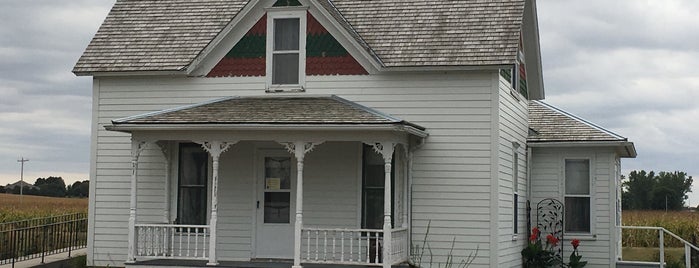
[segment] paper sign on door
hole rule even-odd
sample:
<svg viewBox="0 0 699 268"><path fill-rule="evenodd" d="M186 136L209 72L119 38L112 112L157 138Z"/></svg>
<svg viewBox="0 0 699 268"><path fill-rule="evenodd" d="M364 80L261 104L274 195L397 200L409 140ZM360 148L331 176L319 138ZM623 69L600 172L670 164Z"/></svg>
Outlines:
<svg viewBox="0 0 699 268"><path fill-rule="evenodd" d="M281 179L279 178L266 178L266 189L271 190L279 190L281 186Z"/></svg>

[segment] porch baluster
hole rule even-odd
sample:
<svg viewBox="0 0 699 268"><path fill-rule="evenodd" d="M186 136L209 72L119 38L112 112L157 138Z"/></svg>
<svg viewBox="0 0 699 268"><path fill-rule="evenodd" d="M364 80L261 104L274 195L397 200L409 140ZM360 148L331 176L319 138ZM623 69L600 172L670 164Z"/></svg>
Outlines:
<svg viewBox="0 0 699 268"><path fill-rule="evenodd" d="M334 262L336 259L336 241L337 231L333 231L332 236L332 245L331 258Z"/></svg>
<svg viewBox="0 0 699 268"><path fill-rule="evenodd" d="M343 231L341 231L341 262L344 262L344 248L345 232Z"/></svg>
<svg viewBox="0 0 699 268"><path fill-rule="evenodd" d="M310 260L311 246L311 242L310 238L311 234L311 231L306 231L307 233L307 259Z"/></svg>
<svg viewBox="0 0 699 268"><path fill-rule="evenodd" d="M199 253L198 249L199 239L199 228L195 228L195 246L194 257L198 257L198 253Z"/></svg>
<svg viewBox="0 0 699 268"><path fill-rule="evenodd" d="M191 230L188 226L187 231L187 245L186 256L189 257L190 257L191 247Z"/></svg>
<svg viewBox="0 0 699 268"><path fill-rule="evenodd" d="M317 230L314 232L316 233L315 238L315 260L316 262L319 258L319 231Z"/></svg>
<svg viewBox="0 0 699 268"><path fill-rule="evenodd" d="M327 230L326 230L322 233L324 233L324 237L323 254L324 252L323 256L323 260L327 260Z"/></svg>

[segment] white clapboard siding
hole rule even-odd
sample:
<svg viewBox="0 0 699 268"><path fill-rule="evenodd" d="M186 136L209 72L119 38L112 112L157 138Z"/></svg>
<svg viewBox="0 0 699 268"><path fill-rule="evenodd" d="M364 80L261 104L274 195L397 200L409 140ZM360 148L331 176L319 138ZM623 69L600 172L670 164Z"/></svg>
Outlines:
<svg viewBox="0 0 699 268"><path fill-rule="evenodd" d="M521 263L521 251L527 238L526 221L526 184L526 138L528 134L528 100L511 87L511 83L498 75L499 83L499 107L498 111L499 127L497 160L498 164L497 184L498 194L497 253L497 267L519 267ZM518 204L518 233L514 234L513 187L513 177L517 177L519 199ZM518 159L518 174L513 174L513 141L521 146L517 149Z"/></svg>
<svg viewBox="0 0 699 268"><path fill-rule="evenodd" d="M563 186L561 182L564 178L564 158L584 157L591 159L591 178L593 182L593 187L591 213L593 219L591 228L594 236L579 237L571 236L566 236L563 242L565 258L573 251L569 241L574 238L579 238L581 242L578 250L588 264L594 267L613 267L616 243L613 242L615 232L614 203L616 199L616 177L615 172L618 168L617 154L611 148L602 148L590 147L588 148L534 148L532 160L532 216L534 223L536 216L535 212L537 202L546 198L554 198L563 201Z"/></svg>
<svg viewBox="0 0 699 268"><path fill-rule="evenodd" d="M457 261L478 250L474 267L490 266L491 160L492 103L497 86L494 72L413 74L395 74L364 76L315 76L307 78L306 94L334 94L426 127L430 134L425 145L414 154L413 175L413 241L420 242L429 222L431 230L428 238L435 262L444 262L455 238L453 253ZM97 95L95 150L95 196L106 195L110 198L93 198L95 230L94 237L90 237L95 248L89 257L95 266L120 266L126 258L126 240L130 183L130 138L128 134L103 130L113 119L231 96L264 95L265 80L261 77L245 78L197 78L151 77L113 78L98 78L95 84ZM251 182L242 180L249 172L252 145L241 143L224 154L222 160L232 165L222 165L220 192L219 234L227 238L219 240L219 259L250 259L253 240ZM308 155L308 163L333 156L328 163L343 176L334 176L328 171L308 169L307 185L312 189L315 184L330 180L338 184L328 189L338 201L340 210L327 207L328 202L317 202L330 196L316 191L306 193L307 223L340 227L356 226L360 207L357 193L358 179L347 179L358 176L357 164L347 160L353 158L359 159L357 144L329 144L325 149L322 145ZM156 221L162 219L164 204L156 198L165 195L162 185L165 168L160 152L154 149L144 153L139 171L139 201L139 219ZM323 216L331 211L341 220L333 222ZM249 201L250 207L239 206Z"/></svg>

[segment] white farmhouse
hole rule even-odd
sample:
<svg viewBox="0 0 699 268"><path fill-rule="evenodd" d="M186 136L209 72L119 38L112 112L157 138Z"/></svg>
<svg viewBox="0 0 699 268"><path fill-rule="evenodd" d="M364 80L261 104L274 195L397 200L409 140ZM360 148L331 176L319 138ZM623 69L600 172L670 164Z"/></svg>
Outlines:
<svg viewBox="0 0 699 268"><path fill-rule="evenodd" d="M94 77L88 248L88 265L140 267L159 265L173 267L264 267L393 266L420 259L423 266L474 257L471 267L519 267L530 227L549 224L560 239L582 238L581 252L594 267L613 266L616 260L620 157L636 157L632 142L539 101L544 99L535 0L461 1L335 0L118 0L72 71L77 75ZM539 219L537 206L552 203L544 209L560 209L559 217ZM567 241L561 249L570 252Z"/></svg>

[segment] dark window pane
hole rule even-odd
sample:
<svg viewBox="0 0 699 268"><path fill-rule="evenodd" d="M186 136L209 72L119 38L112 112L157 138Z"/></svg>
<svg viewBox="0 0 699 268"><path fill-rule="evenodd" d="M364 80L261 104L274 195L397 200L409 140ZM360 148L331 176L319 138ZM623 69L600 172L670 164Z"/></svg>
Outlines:
<svg viewBox="0 0 699 268"><path fill-rule="evenodd" d="M590 197L565 197L565 231L570 232L590 232Z"/></svg>
<svg viewBox="0 0 699 268"><path fill-rule="evenodd" d="M265 192L264 215L264 223L289 223L290 215L290 192Z"/></svg>
<svg viewBox="0 0 699 268"><path fill-rule="evenodd" d="M207 190L208 154L202 149L200 145L191 143L182 143L179 148L178 195L178 207L177 211L178 215L177 220L178 224L198 224L202 225L206 224L207 200Z"/></svg>
<svg viewBox="0 0 699 268"><path fill-rule="evenodd" d="M276 85L288 84L293 85L299 83L299 53L291 53L289 54L273 54L273 72L272 83Z"/></svg>
<svg viewBox="0 0 699 268"><path fill-rule="evenodd" d="M566 159L565 162L565 188L566 194L579 194L586 195L590 193L590 189L589 186L590 182L589 161L588 159Z"/></svg>
<svg viewBox="0 0 699 268"><path fill-rule="evenodd" d="M299 18L289 18L287 19L274 19L274 51L289 50L299 50Z"/></svg>
<svg viewBox="0 0 699 268"><path fill-rule="evenodd" d="M365 189L364 201L365 205L365 212L364 210L365 222L363 228L374 229L382 229L383 227L384 206L383 189Z"/></svg>
<svg viewBox="0 0 699 268"><path fill-rule="evenodd" d="M265 189L274 190L286 189L290 189L290 183L291 161L290 157L265 157L265 176L266 182Z"/></svg>

